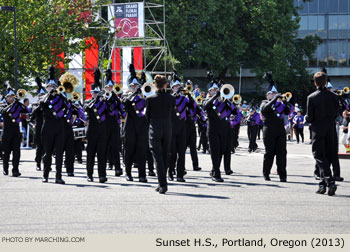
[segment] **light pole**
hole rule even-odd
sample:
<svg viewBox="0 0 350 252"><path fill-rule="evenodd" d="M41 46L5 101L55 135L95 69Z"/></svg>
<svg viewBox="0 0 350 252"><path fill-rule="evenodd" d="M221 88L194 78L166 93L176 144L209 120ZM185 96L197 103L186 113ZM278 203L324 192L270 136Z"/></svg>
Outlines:
<svg viewBox="0 0 350 252"><path fill-rule="evenodd" d="M239 85L239 96L241 92L241 84L242 70L242 65L244 64L240 63L240 70Z"/></svg>
<svg viewBox="0 0 350 252"><path fill-rule="evenodd" d="M13 11L14 13L14 44L15 62L15 82L16 92L18 89L18 67L17 50L17 43L16 20L16 7L8 6L0 6L0 11Z"/></svg>

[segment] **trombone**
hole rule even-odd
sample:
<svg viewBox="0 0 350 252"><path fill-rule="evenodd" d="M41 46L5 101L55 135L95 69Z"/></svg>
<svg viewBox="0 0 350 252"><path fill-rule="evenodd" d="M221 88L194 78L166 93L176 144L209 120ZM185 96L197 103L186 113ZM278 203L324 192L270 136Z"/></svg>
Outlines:
<svg viewBox="0 0 350 252"><path fill-rule="evenodd" d="M242 98L239 94L235 94L232 98L232 102L236 104L237 105L241 103L242 102Z"/></svg>

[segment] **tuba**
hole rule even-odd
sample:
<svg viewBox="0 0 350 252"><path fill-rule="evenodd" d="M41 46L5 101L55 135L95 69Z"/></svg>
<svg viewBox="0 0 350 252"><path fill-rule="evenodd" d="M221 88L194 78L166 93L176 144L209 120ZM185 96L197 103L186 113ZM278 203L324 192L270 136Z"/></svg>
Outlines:
<svg viewBox="0 0 350 252"><path fill-rule="evenodd" d="M233 103L235 103L237 105L241 103L242 101L242 97L238 94L237 94L233 96L232 99Z"/></svg>
<svg viewBox="0 0 350 252"><path fill-rule="evenodd" d="M77 77L74 75L68 72L67 72L61 76L60 81L62 86L64 87L66 95L67 94L72 94L74 91L75 87L79 85L79 81Z"/></svg>
<svg viewBox="0 0 350 252"><path fill-rule="evenodd" d="M350 92L350 91L349 87L345 87L344 86L343 91L342 93L345 94L349 94Z"/></svg>
<svg viewBox="0 0 350 252"><path fill-rule="evenodd" d="M18 89L17 93L16 94L19 99L24 99L25 98L27 94L26 90L22 89Z"/></svg>
<svg viewBox="0 0 350 252"><path fill-rule="evenodd" d="M291 92L287 92L282 95L282 100L284 100L288 102L289 102L292 97L292 93Z"/></svg>
<svg viewBox="0 0 350 252"><path fill-rule="evenodd" d="M229 100L233 97L235 91L233 86L230 84L224 84L220 89L220 97L222 101Z"/></svg>
<svg viewBox="0 0 350 252"><path fill-rule="evenodd" d="M114 84L114 87L113 88L116 94L121 94L123 92L122 88L122 84Z"/></svg>
<svg viewBox="0 0 350 252"><path fill-rule="evenodd" d="M197 96L195 100L198 105L202 105L204 98L202 96L198 96L198 98Z"/></svg>
<svg viewBox="0 0 350 252"><path fill-rule="evenodd" d="M152 84L146 82L141 88L141 91L144 97L146 97L146 98L154 94L155 92L155 91Z"/></svg>

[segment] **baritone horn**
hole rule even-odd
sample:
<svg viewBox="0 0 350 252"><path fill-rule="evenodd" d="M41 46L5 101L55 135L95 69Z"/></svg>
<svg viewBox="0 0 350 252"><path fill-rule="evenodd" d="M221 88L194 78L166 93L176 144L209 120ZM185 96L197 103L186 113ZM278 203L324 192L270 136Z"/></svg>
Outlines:
<svg viewBox="0 0 350 252"><path fill-rule="evenodd" d="M122 84L114 84L114 87L113 88L116 94L121 94L123 92L122 89Z"/></svg>
<svg viewBox="0 0 350 252"><path fill-rule="evenodd" d="M345 87L344 86L343 91L342 93L345 94L349 94L350 92L350 91L349 87Z"/></svg>
<svg viewBox="0 0 350 252"><path fill-rule="evenodd" d="M145 98L146 96L146 98L154 94L155 92L155 91L152 84L151 83L147 83L146 81L146 83L142 85L141 90L142 93Z"/></svg>
<svg viewBox="0 0 350 252"><path fill-rule="evenodd" d="M63 92L65 92L65 87L62 85L60 85L57 89L57 93L59 94Z"/></svg>
<svg viewBox="0 0 350 252"><path fill-rule="evenodd" d="M17 97L20 99L24 99L25 98L27 94L26 90L22 89L18 89L17 93Z"/></svg>
<svg viewBox="0 0 350 252"><path fill-rule="evenodd" d="M292 93L291 92L287 92L282 95L282 100L284 100L288 102L289 102L289 101L292 97Z"/></svg>
<svg viewBox="0 0 350 252"><path fill-rule="evenodd" d="M195 97L197 98L195 99L197 104L200 105L202 105L204 98L201 96L197 96L199 97Z"/></svg>
<svg viewBox="0 0 350 252"><path fill-rule="evenodd" d="M235 94L237 95L234 95L232 99L233 100L233 104L234 103L237 105L241 103L242 102L242 98L239 94Z"/></svg>
<svg viewBox="0 0 350 252"><path fill-rule="evenodd" d="M230 84L224 84L220 89L220 97L222 101L226 100L230 100L233 96L235 91L233 86Z"/></svg>

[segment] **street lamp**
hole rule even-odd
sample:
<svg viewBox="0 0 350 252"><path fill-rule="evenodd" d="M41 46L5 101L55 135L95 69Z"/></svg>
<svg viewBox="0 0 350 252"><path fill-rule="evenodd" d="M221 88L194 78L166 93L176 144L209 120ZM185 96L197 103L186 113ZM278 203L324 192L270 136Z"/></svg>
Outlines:
<svg viewBox="0 0 350 252"><path fill-rule="evenodd" d="M17 43L16 26L16 7L8 6L0 6L0 11L13 11L14 13L14 43L15 61L15 82L16 92L18 89L18 67L17 50Z"/></svg>
<svg viewBox="0 0 350 252"><path fill-rule="evenodd" d="M242 67L243 63L241 61L240 63L240 69L239 84L239 96L241 93L241 81L242 77L241 79L242 75Z"/></svg>

